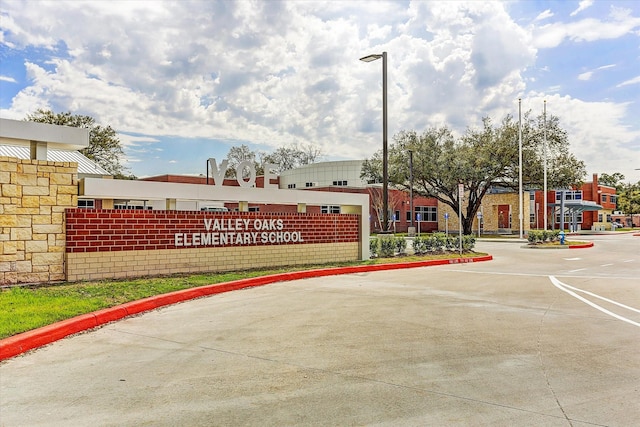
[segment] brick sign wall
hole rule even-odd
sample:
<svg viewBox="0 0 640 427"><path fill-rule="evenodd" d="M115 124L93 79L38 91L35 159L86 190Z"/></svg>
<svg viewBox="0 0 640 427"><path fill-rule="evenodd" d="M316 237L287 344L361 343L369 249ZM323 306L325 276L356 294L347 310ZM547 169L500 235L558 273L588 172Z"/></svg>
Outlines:
<svg viewBox="0 0 640 427"><path fill-rule="evenodd" d="M219 271L352 260L358 259L361 252L360 243L359 214L300 214L296 213L268 214L253 212L232 212L228 213L164 211L102 210L68 209L66 213L67 280L71 281L114 277L131 277L149 275Z"/></svg>

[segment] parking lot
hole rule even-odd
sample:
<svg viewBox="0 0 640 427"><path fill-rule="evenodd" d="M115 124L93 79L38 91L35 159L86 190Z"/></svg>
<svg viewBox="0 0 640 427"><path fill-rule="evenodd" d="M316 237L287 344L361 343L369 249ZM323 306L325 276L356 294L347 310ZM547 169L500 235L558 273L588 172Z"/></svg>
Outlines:
<svg viewBox="0 0 640 427"><path fill-rule="evenodd" d="M189 301L127 319L58 342L0 364L0 426L136 425L239 426L332 425L422 426L427 425L554 426L634 426L640 416L640 237L621 234L579 237L596 242L593 248L569 250L532 250L514 242L478 242L476 249L493 255L494 261L315 278L278 283Z"/></svg>

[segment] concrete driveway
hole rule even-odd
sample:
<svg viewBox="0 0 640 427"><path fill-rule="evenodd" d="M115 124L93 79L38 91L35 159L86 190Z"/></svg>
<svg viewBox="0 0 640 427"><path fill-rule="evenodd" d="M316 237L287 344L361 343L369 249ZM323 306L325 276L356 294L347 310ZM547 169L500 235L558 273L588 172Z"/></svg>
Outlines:
<svg viewBox="0 0 640 427"><path fill-rule="evenodd" d="M360 425L394 426L455 425L528 426L633 426L640 420L640 237L621 235L587 237L596 243L593 248L570 250L530 250L517 243L481 242L476 247L495 256L490 262L375 272L291 281L213 296L160 309L63 340L0 364L0 426L120 426L124 425L219 426Z"/></svg>

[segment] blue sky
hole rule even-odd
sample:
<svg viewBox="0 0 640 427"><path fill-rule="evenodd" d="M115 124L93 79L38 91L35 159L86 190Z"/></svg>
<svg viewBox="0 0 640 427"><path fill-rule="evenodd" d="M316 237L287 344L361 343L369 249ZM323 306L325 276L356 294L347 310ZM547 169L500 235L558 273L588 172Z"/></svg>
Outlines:
<svg viewBox="0 0 640 427"><path fill-rule="evenodd" d="M359 159L370 157L381 145L381 62L365 63L357 59L367 54L388 51L389 134L447 124L457 132L480 125L483 115L500 121L507 113L517 117L519 97L525 110L541 113L546 99L548 114L558 115L568 133L572 152L586 163L588 174L621 172L632 182L640 181L640 141L640 1L506 1L502 2L406 1L235 1L1 1L0 8L0 118L22 119L40 107L86 115L117 130L125 150L124 164L137 176L205 173L206 158L224 159L230 147L246 144L254 150L268 152L288 144L310 144L322 150L324 160Z"/></svg>

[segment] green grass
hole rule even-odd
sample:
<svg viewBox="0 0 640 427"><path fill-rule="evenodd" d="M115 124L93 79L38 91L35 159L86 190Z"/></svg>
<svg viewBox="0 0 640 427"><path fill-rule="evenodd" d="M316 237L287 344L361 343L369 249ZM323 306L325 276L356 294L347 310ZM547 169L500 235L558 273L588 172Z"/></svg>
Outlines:
<svg viewBox="0 0 640 427"><path fill-rule="evenodd" d="M0 339L47 325L79 315L152 296L179 290L242 279L286 272L352 265L367 265L383 263L421 261L430 259L457 258L457 253L423 256L400 256L392 258L381 258L358 262L259 270L240 272L214 273L183 276L162 277L107 281L68 283L57 285L30 287L16 287L6 288L0 291ZM472 253L464 256L478 256L484 254Z"/></svg>

